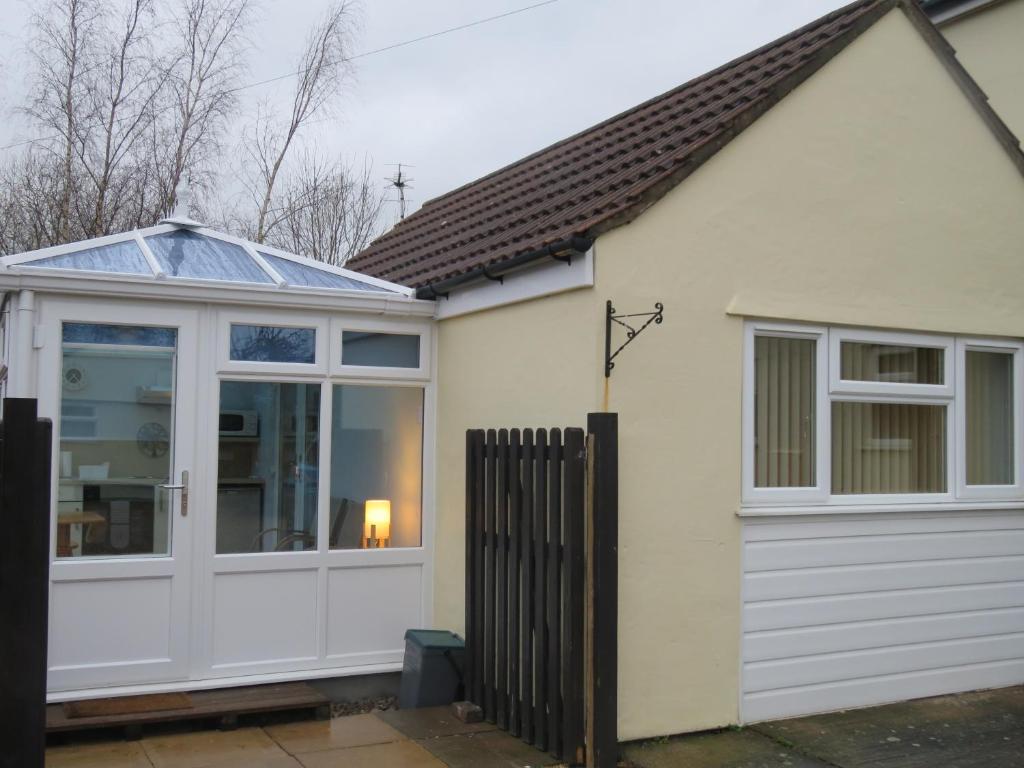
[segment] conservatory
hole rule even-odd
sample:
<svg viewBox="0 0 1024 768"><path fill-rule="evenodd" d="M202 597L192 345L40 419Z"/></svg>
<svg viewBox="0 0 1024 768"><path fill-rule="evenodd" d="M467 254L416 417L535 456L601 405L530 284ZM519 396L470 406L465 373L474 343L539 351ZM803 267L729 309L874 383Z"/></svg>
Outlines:
<svg viewBox="0 0 1024 768"><path fill-rule="evenodd" d="M38 398L40 414L54 421L48 686L51 700L385 671L400 669L405 628L430 624L433 430L433 302L415 300L410 289L210 230L181 215L155 227L0 259L4 395Z"/></svg>

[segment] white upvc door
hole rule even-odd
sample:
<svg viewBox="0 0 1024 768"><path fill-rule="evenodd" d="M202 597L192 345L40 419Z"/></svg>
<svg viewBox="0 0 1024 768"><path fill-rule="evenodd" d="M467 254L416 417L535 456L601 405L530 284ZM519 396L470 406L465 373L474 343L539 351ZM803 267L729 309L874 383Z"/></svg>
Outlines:
<svg viewBox="0 0 1024 768"><path fill-rule="evenodd" d="M46 297L41 307L36 338L40 413L54 421L48 683L50 693L182 680L190 676L190 578L193 538L188 496L195 475L196 399L198 392L198 310L161 304Z"/></svg>

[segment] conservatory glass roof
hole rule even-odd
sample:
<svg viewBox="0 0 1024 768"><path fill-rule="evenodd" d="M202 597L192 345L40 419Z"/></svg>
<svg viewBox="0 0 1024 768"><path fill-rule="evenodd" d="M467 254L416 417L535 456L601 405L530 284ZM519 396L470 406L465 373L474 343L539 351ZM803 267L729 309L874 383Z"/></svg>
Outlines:
<svg viewBox="0 0 1024 768"><path fill-rule="evenodd" d="M172 221L152 228L0 258L3 267L12 271L32 270L59 271L63 273L102 273L143 280L184 281L217 284L231 283L280 288L358 291L404 295L412 295L411 289L257 243L245 241L192 223L180 224Z"/></svg>

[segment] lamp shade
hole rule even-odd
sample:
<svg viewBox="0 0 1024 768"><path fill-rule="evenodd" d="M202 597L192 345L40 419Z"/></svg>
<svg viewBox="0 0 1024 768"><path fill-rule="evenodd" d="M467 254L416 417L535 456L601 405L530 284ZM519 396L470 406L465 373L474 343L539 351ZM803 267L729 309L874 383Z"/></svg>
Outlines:
<svg viewBox="0 0 1024 768"><path fill-rule="evenodd" d="M385 539L390 538L391 507L390 500L367 500L365 504L364 537L368 539L372 538ZM375 532L373 526L376 526Z"/></svg>

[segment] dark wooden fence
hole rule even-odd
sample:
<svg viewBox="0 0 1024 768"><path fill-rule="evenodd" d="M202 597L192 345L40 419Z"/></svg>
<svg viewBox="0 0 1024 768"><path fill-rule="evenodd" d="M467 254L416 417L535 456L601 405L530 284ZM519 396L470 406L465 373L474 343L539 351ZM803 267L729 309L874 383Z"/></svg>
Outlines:
<svg viewBox="0 0 1024 768"><path fill-rule="evenodd" d="M0 768L44 768L45 750L45 711L50 522L50 471L52 428L50 421L37 419L37 408L35 399L8 398L3 401L3 420L0 424L0 518L3 534L0 538Z"/></svg>
<svg viewBox="0 0 1024 768"><path fill-rule="evenodd" d="M474 430L467 431L466 511L466 698L482 707L486 719L559 758L574 764L615 765L615 658L617 510L617 485L607 483L617 466L614 414L592 414L589 435L579 428Z"/></svg>

